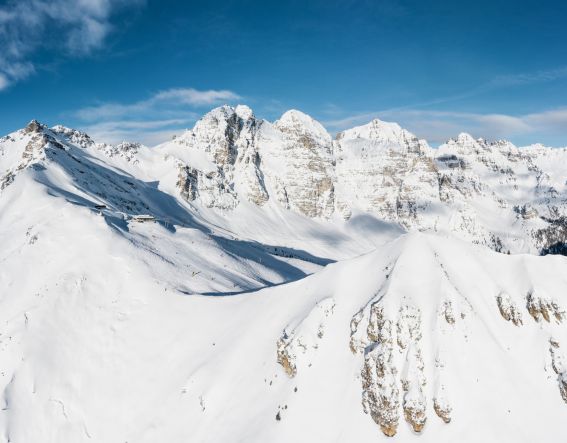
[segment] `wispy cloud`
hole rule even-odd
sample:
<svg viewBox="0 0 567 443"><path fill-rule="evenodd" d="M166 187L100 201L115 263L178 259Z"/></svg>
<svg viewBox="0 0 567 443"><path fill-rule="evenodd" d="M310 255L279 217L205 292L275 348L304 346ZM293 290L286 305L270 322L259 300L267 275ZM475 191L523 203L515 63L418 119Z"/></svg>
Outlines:
<svg viewBox="0 0 567 443"><path fill-rule="evenodd" d="M138 141L151 146L167 140L174 134L178 134L197 120L204 109L216 105L236 102L242 98L237 93L227 90L199 90L192 88L173 88L158 92L146 99L131 103L105 103L80 109L72 113L72 117L78 118L80 122L80 127L92 136L95 140L113 143L125 140Z"/></svg>
<svg viewBox="0 0 567 443"><path fill-rule="evenodd" d="M7 78L4 74L0 73L0 91L8 87L9 83Z"/></svg>
<svg viewBox="0 0 567 443"><path fill-rule="evenodd" d="M486 85L488 86L498 87L505 86L519 86L531 84L542 83L556 80L567 77L567 67L559 67L559 68L548 70L542 70L530 73L523 73L498 76Z"/></svg>
<svg viewBox="0 0 567 443"><path fill-rule="evenodd" d="M181 103L194 106L209 106L221 102L237 100L242 97L231 91L225 90L209 90L201 91L190 88L186 89L180 88L161 91L153 97L153 101L165 101L172 100Z"/></svg>
<svg viewBox="0 0 567 443"><path fill-rule="evenodd" d="M567 78L567 66L557 68L526 73L516 73L496 76L489 80L476 86L455 93L425 101L400 106L389 109L393 111L398 110L422 108L460 101L503 89L532 85L556 81L562 79Z"/></svg>
<svg viewBox="0 0 567 443"><path fill-rule="evenodd" d="M185 107L187 106L198 107L209 106L221 103L230 102L241 99L239 95L231 91L225 90L204 90L202 91L191 88L175 88L158 92L151 97L147 99L132 103L127 104L115 103L105 103L98 105L84 108L77 111L76 115L83 120L93 120L118 117L128 115L152 112L152 113L165 112L162 108L166 106L171 110L171 106L177 107L181 106Z"/></svg>
<svg viewBox="0 0 567 443"><path fill-rule="evenodd" d="M153 146L172 138L172 136L180 133L181 129L189 126L195 119L194 115L193 117L163 120L144 120L126 121L122 120L101 122L83 126L82 129L86 132L95 140L100 142L117 143L124 141L133 141L140 142L149 146Z"/></svg>
<svg viewBox="0 0 567 443"><path fill-rule="evenodd" d="M0 89L25 78L35 71L36 67L31 59L36 52L43 48L56 48L59 52L72 56L86 55L101 47L113 28L111 21L113 15L123 7L143 4L145 0L9 0L4 6L0 6L0 85Z"/></svg>

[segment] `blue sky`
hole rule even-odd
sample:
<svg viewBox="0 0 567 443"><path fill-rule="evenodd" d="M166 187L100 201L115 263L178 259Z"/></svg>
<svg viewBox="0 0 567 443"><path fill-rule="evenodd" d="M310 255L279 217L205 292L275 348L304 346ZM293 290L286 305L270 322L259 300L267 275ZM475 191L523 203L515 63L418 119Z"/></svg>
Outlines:
<svg viewBox="0 0 567 443"><path fill-rule="evenodd" d="M507 0L447 1L383 0L191 1L143 0L0 0L0 135L24 126L31 119L79 128L104 141L139 140L152 145L192 125L199 116L216 105L246 103L260 116L272 120L289 108L300 109L321 121L332 132L366 122L375 117L397 122L435 145L462 131L492 139L507 138L520 145L537 142L555 146L567 146L567 3L558 1Z"/></svg>

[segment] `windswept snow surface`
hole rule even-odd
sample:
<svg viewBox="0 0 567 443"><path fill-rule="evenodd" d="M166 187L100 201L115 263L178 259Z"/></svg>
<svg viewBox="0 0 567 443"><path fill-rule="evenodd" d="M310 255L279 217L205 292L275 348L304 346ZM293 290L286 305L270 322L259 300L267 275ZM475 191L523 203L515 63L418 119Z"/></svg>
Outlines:
<svg viewBox="0 0 567 443"><path fill-rule="evenodd" d="M567 440L567 258L559 255L507 254L486 239L514 228L507 245L535 253L534 229L560 226L565 172L557 165L563 154L538 146L519 149L507 144L490 145L462 134L432 155L430 148L397 125L376 121L331 139L320 124L298 111L290 111L274 124L255 120L249 107L220 107L203 118L192 131L154 149L131 143L114 146L95 143L85 134L60 126L49 129L36 122L0 140L0 424L0 442L22 443L33 442L377 442L554 442ZM546 236L563 242L559 228ZM512 174L503 166L517 165ZM498 218L495 207L508 217Z"/></svg>

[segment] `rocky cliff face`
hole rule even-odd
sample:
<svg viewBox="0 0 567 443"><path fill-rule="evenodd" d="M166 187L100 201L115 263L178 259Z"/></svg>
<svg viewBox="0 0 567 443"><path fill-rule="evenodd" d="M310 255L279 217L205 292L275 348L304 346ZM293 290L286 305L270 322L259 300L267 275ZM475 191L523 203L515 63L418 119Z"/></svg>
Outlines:
<svg viewBox="0 0 567 443"><path fill-rule="evenodd" d="M191 165L180 161L178 186L183 197L189 201L198 200L206 206L226 210L234 208L239 202L241 196L260 206L267 201L268 195L264 186L256 140L261 121L257 120L250 109L245 106L232 107L224 106L212 111L203 117L192 130L175 139L172 143L185 149L191 154Z"/></svg>
<svg viewBox="0 0 567 443"><path fill-rule="evenodd" d="M233 108L225 106L211 111L198 122L194 128L172 142L176 145L185 147L192 152L189 162L181 162L178 185L184 198L190 201L198 200L206 206L224 210L236 207L242 199L261 206L271 198L286 208L299 212L310 217L328 217L333 213L334 201L332 170L332 139L321 125L299 111L289 111L273 124L255 118L251 110L243 105Z"/></svg>
<svg viewBox="0 0 567 443"><path fill-rule="evenodd" d="M293 110L287 112L270 128L266 128L260 148L265 154L268 166L271 185L276 194L276 198L284 207L301 213L309 217L330 217L334 211L335 197L334 159L332 139L322 126L310 117L298 111Z"/></svg>
<svg viewBox="0 0 567 443"><path fill-rule="evenodd" d="M418 226L421 228L432 227L432 219L428 219L423 215L434 203L439 201L438 182L437 172L434 164L433 151L424 140L419 140L412 134L395 124L375 120L367 125L351 129L338 134L336 142L337 150L337 173L338 191L337 208L345 218L349 218L353 210L358 210L372 212L389 221L398 222L407 228Z"/></svg>

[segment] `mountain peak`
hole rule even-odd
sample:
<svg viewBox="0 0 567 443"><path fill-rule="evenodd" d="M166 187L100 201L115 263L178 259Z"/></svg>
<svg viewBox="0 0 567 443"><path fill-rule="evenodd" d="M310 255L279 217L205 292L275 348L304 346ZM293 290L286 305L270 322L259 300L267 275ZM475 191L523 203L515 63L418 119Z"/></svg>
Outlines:
<svg viewBox="0 0 567 443"><path fill-rule="evenodd" d="M290 109L283 113L279 120L281 121L296 120L302 120L306 121L313 120L312 117L305 113L299 110L295 109Z"/></svg>
<svg viewBox="0 0 567 443"><path fill-rule="evenodd" d="M245 121L254 120L255 118L254 114L251 108L245 105L238 105L235 107L228 105L223 105L213 109L204 115L195 125L193 131L197 130L201 127L210 127L211 125L216 126L221 122L225 122L230 125L229 120L234 122L239 119Z"/></svg>
<svg viewBox="0 0 567 443"><path fill-rule="evenodd" d="M469 143L467 144L475 143L476 141L472 135L468 133L464 132L461 132L457 137L456 141L460 143Z"/></svg>
<svg viewBox="0 0 567 443"><path fill-rule="evenodd" d="M285 112L274 124L280 130L287 133L294 133L300 135L308 134L317 138L327 143L331 143L331 137L322 124L308 115L296 109L292 109Z"/></svg>
<svg viewBox="0 0 567 443"><path fill-rule="evenodd" d="M247 120L251 119L255 117L252 109L246 105L243 105L239 104L234 108L234 112L243 120Z"/></svg>
<svg viewBox="0 0 567 443"><path fill-rule="evenodd" d="M24 129L25 134L26 133L38 133L47 128L47 125L45 125L34 119L32 119Z"/></svg>
<svg viewBox="0 0 567 443"><path fill-rule="evenodd" d="M375 118L366 124L345 130L337 135L337 140L367 139L389 144L405 145L405 140L410 139L417 139L413 134L401 127L398 123L392 122L388 122Z"/></svg>

